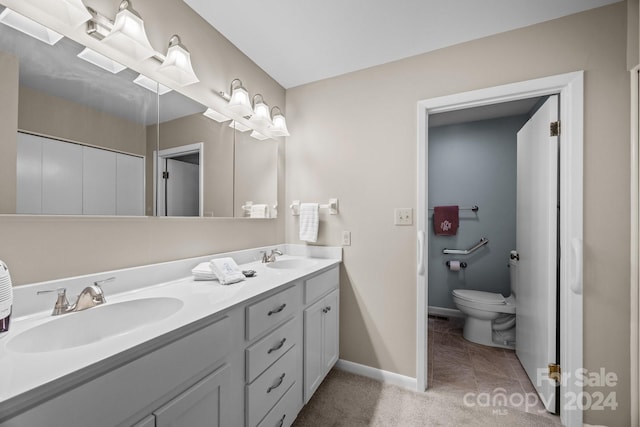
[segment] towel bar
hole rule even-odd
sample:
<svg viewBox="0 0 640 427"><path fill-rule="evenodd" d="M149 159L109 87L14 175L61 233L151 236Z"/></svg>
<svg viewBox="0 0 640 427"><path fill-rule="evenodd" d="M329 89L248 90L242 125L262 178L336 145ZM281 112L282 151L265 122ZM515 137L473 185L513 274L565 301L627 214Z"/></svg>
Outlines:
<svg viewBox="0 0 640 427"><path fill-rule="evenodd" d="M471 207L461 207L458 209L464 211L469 210L474 212L478 212L479 211L479 207L476 205L475 205ZM433 210L435 208L429 208L429 210Z"/></svg>
<svg viewBox="0 0 640 427"><path fill-rule="evenodd" d="M447 254L468 255L475 251L481 247L489 243L488 239L484 237L482 237L479 242L475 244L472 248L466 250L454 249L443 249L443 254Z"/></svg>
<svg viewBox="0 0 640 427"><path fill-rule="evenodd" d="M336 198L329 199L329 204L319 204L319 209L329 209L329 214L334 215L338 214L338 199ZM291 211L293 216L300 216L300 206L301 202L298 200L294 200L290 206Z"/></svg>

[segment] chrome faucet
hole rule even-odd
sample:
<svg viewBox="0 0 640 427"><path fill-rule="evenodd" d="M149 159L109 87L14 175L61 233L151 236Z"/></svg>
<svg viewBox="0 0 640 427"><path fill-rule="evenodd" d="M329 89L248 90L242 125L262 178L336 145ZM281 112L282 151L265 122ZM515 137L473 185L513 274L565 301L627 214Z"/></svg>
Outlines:
<svg viewBox="0 0 640 427"><path fill-rule="evenodd" d="M267 252L265 251L262 252L263 256L262 257L262 263L268 263L275 262L276 260L276 255L283 255L283 254L280 250L276 249L272 249L271 254L267 256Z"/></svg>
<svg viewBox="0 0 640 427"><path fill-rule="evenodd" d="M52 312L53 316L85 310L107 302L103 291L100 285L107 282L115 280L115 276L104 280L94 282L93 285L87 286L78 296L76 301L73 305L69 304L66 294L66 288L60 288L52 290L44 290L36 292L38 295L46 293L57 292L57 299Z"/></svg>

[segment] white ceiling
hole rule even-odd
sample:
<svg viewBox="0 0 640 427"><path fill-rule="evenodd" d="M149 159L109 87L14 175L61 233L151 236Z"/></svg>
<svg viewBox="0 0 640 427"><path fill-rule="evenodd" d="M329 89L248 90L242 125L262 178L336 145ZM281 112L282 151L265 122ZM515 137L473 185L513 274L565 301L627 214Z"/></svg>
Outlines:
<svg viewBox="0 0 640 427"><path fill-rule="evenodd" d="M620 0L332 0L313 1L295 0L253 0L233 1L211 0L183 0L193 9L284 87L288 88L415 55L475 39L553 19L613 3Z"/></svg>

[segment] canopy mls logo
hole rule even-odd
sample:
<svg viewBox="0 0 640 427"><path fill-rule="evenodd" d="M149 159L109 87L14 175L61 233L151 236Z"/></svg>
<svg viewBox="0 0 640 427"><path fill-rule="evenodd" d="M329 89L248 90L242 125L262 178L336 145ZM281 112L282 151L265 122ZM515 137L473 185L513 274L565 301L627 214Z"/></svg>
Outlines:
<svg viewBox="0 0 640 427"><path fill-rule="evenodd" d="M509 408L541 413L545 412L550 403L549 399L534 392L524 393L512 393L508 394L504 388L496 388L492 392L466 393L463 398L464 406L493 408L493 415L507 415ZM577 410L616 410L618 406L616 391L598 391L564 392L564 404L562 409L566 411ZM562 373L560 379L560 385L565 388L572 380L577 387L603 387L612 388L616 386L618 381L618 375L614 372L607 372L604 367L596 371L589 371L583 367L572 373ZM538 386L543 385L545 381L549 381L556 385L556 381L549 378L548 368L538 368L536 380Z"/></svg>

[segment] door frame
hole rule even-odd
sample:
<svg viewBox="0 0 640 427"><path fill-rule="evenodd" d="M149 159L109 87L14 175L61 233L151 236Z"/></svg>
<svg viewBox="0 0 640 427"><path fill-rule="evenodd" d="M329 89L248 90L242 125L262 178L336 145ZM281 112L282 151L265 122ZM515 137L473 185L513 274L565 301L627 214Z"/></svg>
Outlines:
<svg viewBox="0 0 640 427"><path fill-rule="evenodd" d="M562 208L560 214L560 248L566 248L560 261L560 363L563 371L572 375L583 366L582 283L583 199L583 111L584 71L567 73L418 101L417 109L418 136L417 159L418 163L417 204L417 306L416 369L417 391L424 392L428 386L428 264L428 247L425 243L428 209L428 115L547 95L560 94L561 147L560 152L560 200ZM564 409L567 396L578 396L582 389L575 381L567 381L561 386L560 407ZM561 420L565 426L582 426L582 411L576 410L561 410Z"/></svg>
<svg viewBox="0 0 640 427"><path fill-rule="evenodd" d="M204 143L202 142L156 151L154 149L153 158L153 179L154 187L153 196L154 216L158 216L158 191L160 187L158 183L158 163L159 159L164 159L178 157L189 154L199 153L199 216L203 218L204 208L204 160L203 153Z"/></svg>
<svg viewBox="0 0 640 427"><path fill-rule="evenodd" d="M640 421L640 406L638 402L640 395L640 294L639 285L640 267L639 263L640 251L640 175L639 171L640 165L640 159L639 155L640 143L640 64L630 71L631 93L631 127L630 131L631 141L630 153L631 161L631 183L630 188L631 228L630 269L630 379L631 425L637 425Z"/></svg>

